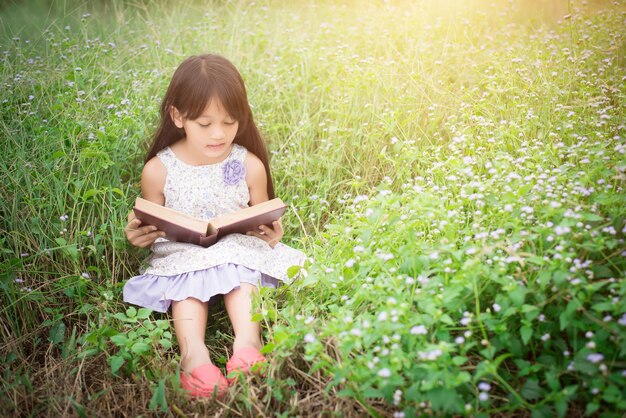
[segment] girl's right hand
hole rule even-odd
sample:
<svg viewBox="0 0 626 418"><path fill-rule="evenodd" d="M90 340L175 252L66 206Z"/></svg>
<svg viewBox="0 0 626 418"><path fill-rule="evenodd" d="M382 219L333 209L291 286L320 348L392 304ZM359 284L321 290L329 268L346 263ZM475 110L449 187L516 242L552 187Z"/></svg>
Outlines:
<svg viewBox="0 0 626 418"><path fill-rule="evenodd" d="M135 217L134 212L131 211L128 216L128 222L125 228L125 233L127 238L132 245L143 248L151 246L156 239L165 235L164 231L159 231L154 225L148 225L140 227L141 221Z"/></svg>

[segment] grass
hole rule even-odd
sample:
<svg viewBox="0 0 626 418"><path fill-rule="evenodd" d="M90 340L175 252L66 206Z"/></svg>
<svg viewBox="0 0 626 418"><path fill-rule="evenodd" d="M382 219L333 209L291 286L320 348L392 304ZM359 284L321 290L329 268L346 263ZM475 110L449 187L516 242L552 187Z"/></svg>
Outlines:
<svg viewBox="0 0 626 418"><path fill-rule="evenodd" d="M0 8L1 81L0 156L0 358L2 415L183 415L494 416L619 416L626 411L625 199L625 95L626 43L622 29L626 10L621 2L596 1L512 2L501 4L478 0L439 2L173 2L5 2ZM300 277L277 291L263 291L257 303L270 364L266 377L236 386L224 402L191 401L177 389L178 354L167 316L127 306L120 299L124 281L137 272L146 253L130 247L123 234L124 219L137 192L146 142L155 125L159 102L174 68L188 55L206 52L222 53L237 65L244 77L257 122L269 144L277 192L292 207L285 221L287 244L303 249L312 259ZM233 335L219 303L212 308L207 341L217 365L225 365Z"/></svg>

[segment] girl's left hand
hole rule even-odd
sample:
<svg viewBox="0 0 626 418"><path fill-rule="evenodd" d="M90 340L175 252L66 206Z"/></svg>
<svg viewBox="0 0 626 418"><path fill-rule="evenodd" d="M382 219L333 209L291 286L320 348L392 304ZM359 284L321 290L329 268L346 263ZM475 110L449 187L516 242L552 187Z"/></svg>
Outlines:
<svg viewBox="0 0 626 418"><path fill-rule="evenodd" d="M261 231L260 232L254 231L249 231L246 235L254 236L261 239L265 241L273 248L283 238L283 232L281 220L280 218L278 221L274 221L271 228L265 225L262 225L257 228Z"/></svg>

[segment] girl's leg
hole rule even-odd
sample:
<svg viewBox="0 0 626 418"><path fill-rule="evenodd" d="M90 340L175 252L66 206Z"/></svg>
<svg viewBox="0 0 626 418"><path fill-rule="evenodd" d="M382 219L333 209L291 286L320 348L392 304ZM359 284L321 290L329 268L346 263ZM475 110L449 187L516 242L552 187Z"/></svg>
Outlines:
<svg viewBox="0 0 626 418"><path fill-rule="evenodd" d="M246 283L241 283L240 288L233 290L224 296L225 306L232 324L235 336L233 347L233 353L244 347L252 347L260 350L262 346L260 335L260 323L252 321L252 298L253 294L258 293L256 286Z"/></svg>
<svg viewBox="0 0 626 418"><path fill-rule="evenodd" d="M172 302L172 315L174 323L175 332L181 352L181 368L185 371L189 373L195 368L204 364L211 363L208 350L204 342L208 311L208 303L194 298L189 298L184 300Z"/></svg>

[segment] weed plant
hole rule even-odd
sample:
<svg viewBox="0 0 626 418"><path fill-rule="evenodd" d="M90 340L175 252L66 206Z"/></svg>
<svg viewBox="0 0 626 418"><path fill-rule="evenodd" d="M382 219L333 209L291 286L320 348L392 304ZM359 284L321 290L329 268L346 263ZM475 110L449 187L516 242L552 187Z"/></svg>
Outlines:
<svg viewBox="0 0 626 418"><path fill-rule="evenodd" d="M626 51L624 3L603 1L483 1L223 2L78 2L68 1L3 2L0 8L0 375L0 415L136 416L163 412L170 415L327 416L622 416L626 411L626 193ZM236 385L224 401L189 400L179 388L177 349L168 316L123 304L120 293L125 280L138 272L146 252L130 247L123 233L126 216L136 195L147 142L156 122L159 103L175 67L187 56L209 52L225 55L242 71L257 122L269 144L277 193L290 205L284 241L307 252L310 259L289 284L277 290L262 289L254 316L262 323L269 365L266 376ZM212 306L207 340L216 364L224 367L233 338L220 301Z"/></svg>

